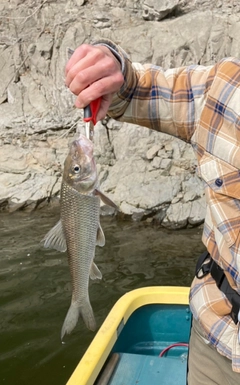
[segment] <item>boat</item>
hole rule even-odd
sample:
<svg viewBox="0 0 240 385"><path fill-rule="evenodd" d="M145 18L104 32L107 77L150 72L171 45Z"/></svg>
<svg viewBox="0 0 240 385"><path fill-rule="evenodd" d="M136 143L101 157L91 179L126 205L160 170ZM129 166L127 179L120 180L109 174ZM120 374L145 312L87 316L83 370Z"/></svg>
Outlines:
<svg viewBox="0 0 240 385"><path fill-rule="evenodd" d="M187 377L187 367L188 345L192 318L189 306L189 287L156 286L142 288L130 291L121 297L114 305L68 381L67 385L131 385L135 384L144 385L170 385L174 384L185 385Z"/></svg>

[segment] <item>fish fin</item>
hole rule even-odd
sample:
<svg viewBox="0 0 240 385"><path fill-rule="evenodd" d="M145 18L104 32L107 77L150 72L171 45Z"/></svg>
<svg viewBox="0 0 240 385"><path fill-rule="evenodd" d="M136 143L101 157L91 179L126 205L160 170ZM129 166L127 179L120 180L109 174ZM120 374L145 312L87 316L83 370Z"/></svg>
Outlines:
<svg viewBox="0 0 240 385"><path fill-rule="evenodd" d="M104 203L109 206L113 207L115 210L119 211L119 210L116 204L109 198L99 190L97 189L95 189L94 192L94 194L100 197L100 198L103 202Z"/></svg>
<svg viewBox="0 0 240 385"><path fill-rule="evenodd" d="M80 305L82 306L77 306L76 304L72 303L65 318L62 328L61 333L61 340L64 340L63 339L66 334L70 334L75 327L78 321L79 316L81 313L82 318L88 329L95 331L96 327L96 323L92 308L88 298Z"/></svg>
<svg viewBox="0 0 240 385"><path fill-rule="evenodd" d="M91 266L90 273L90 278L93 280L98 279L102 279L102 274L98 267L97 266L93 261Z"/></svg>
<svg viewBox="0 0 240 385"><path fill-rule="evenodd" d="M60 219L55 226L47 233L41 242L44 242L44 247L47 248L52 248L58 250L56 251L65 252L67 249L66 240L64 235L61 221Z"/></svg>
<svg viewBox="0 0 240 385"><path fill-rule="evenodd" d="M105 237L101 226L99 222L99 228L98 226L96 241L96 245L102 247L105 245Z"/></svg>

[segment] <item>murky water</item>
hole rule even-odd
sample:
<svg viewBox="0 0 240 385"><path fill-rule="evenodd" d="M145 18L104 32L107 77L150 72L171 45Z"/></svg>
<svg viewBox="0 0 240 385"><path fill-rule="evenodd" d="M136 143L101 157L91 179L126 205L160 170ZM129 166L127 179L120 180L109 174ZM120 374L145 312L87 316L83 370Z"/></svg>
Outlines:
<svg viewBox="0 0 240 385"><path fill-rule="evenodd" d="M58 219L58 212L40 211L29 214L19 212L14 214L0 214L0 238L1 242L0 257L0 383L8 385L51 385L55 384L64 385L95 334L86 329L81 320L72 334L67 337L63 345L60 340L60 330L70 303L71 294L70 275L65 254L43 249L39 243L45 234ZM103 274L103 281L90 283L90 297L98 325L100 325L117 299L127 291L144 286L159 285L190 285L194 271L196 259L204 248L201 242L201 229L174 231L163 230L143 223L119 222L114 218L106 217L101 220L106 238L106 245L102 249L98 248L96 254L96 262Z"/></svg>

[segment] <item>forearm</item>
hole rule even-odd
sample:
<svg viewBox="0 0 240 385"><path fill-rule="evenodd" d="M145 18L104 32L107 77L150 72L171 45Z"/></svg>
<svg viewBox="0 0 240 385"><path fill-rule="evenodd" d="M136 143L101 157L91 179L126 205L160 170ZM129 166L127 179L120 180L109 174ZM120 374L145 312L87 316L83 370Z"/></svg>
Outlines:
<svg viewBox="0 0 240 385"><path fill-rule="evenodd" d="M111 42L105 40L96 43L106 45L116 56L121 63L124 78L124 82L119 92L115 93L108 111L108 114L115 119L148 127L152 129L170 134L180 138L184 140L189 141L195 129L201 111L204 105L206 90L206 85L211 67L196 66L186 67L164 71L162 67L150 65L142 65L138 63L132 63L125 52L118 46Z"/></svg>

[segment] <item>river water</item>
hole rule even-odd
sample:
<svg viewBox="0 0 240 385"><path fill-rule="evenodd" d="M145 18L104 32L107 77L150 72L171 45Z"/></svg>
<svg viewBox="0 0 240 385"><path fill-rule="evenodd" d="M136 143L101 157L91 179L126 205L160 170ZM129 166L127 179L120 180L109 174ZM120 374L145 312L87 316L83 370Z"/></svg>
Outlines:
<svg viewBox="0 0 240 385"><path fill-rule="evenodd" d="M66 337L63 345L60 340L60 330L70 303L71 293L70 276L66 254L42 248L40 241L46 233L58 220L58 209L28 213L0 214L0 238L1 242L0 257L0 384L11 385L64 385L91 341L95 334L87 330L81 319L71 335ZM201 229L197 228L174 231L165 230L145 223L137 223L130 221L121 221L111 217L103 217L101 221L106 239L106 245L96 250L96 262L103 275L103 280L90 283L90 298L98 326L100 326L109 311L119 297L130 290L145 286L160 285L188 286L191 282L197 257L204 249L201 240Z"/></svg>

